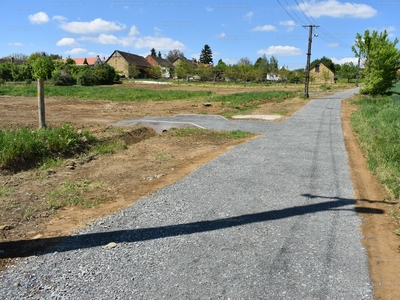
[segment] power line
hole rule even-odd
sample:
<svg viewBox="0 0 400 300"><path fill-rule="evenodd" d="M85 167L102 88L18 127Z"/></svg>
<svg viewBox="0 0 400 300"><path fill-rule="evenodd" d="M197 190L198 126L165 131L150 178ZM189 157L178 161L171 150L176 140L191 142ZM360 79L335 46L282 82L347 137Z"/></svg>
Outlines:
<svg viewBox="0 0 400 300"><path fill-rule="evenodd" d="M339 46L349 48L347 47L351 47L352 46L344 42L337 37L333 35L327 31L322 27L320 28L323 33L324 31L324 34L328 37L326 38L331 38L331 41L333 41L337 43L338 43Z"/></svg>
<svg viewBox="0 0 400 300"><path fill-rule="evenodd" d="M302 24L305 24L296 13L291 6L287 1L288 0L285 0L285 1L289 8L297 18L300 22L298 23Z"/></svg>
<svg viewBox="0 0 400 300"><path fill-rule="evenodd" d="M315 22L311 22L311 20L309 19L301 8L301 7L298 2L299 1L295 0L296 4L297 4L299 9L309 22L309 24L313 24L312 23L316 24L315 20L312 20ZM303 3L304 5L304 2Z"/></svg>
<svg viewBox="0 0 400 300"><path fill-rule="evenodd" d="M279 0L277 0L277 1L283 9L294 22L297 23L297 22L292 16L285 8L281 3ZM300 23L302 23L301 21Z"/></svg>
<svg viewBox="0 0 400 300"><path fill-rule="evenodd" d="M320 38L328 43L335 42L339 46L348 48L352 46L345 43L335 36L331 34L321 26L320 29L324 34L324 36L322 35L321 34ZM308 16L306 15L304 11L301 7L297 0L295 0L296 4L298 5L298 9L301 11L304 16L310 23L311 24L317 24L317 23L313 17L308 9L308 7L305 3L304 0L301 0L304 8L307 12ZM309 16L312 20L313 21L312 23L308 17Z"/></svg>
<svg viewBox="0 0 400 300"><path fill-rule="evenodd" d="M312 23L316 24L317 23L312 16L308 9L306 4L305 4L303 0L301 0L304 6L304 7L306 10L308 14L313 21ZM297 1L296 2L297 4ZM300 9L300 6L299 7Z"/></svg>

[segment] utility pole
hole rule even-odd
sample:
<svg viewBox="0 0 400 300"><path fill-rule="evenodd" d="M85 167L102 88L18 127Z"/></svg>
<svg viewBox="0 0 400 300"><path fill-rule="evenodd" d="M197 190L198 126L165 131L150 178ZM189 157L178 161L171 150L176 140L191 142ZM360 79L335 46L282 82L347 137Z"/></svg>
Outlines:
<svg viewBox="0 0 400 300"><path fill-rule="evenodd" d="M313 28L314 27L316 28L320 26L316 25L303 25L303 27L309 27L309 36L308 43L307 62L306 68L305 87L305 97L307 98L309 97L308 86L309 88L310 74L310 63L311 51L311 47L313 35L312 36ZM319 35L315 35L316 37Z"/></svg>

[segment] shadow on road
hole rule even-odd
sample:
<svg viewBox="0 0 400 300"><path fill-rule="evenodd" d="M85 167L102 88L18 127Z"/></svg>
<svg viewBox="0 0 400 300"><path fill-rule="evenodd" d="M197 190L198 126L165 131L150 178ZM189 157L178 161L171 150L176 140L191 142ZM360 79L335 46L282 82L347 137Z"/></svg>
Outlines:
<svg viewBox="0 0 400 300"><path fill-rule="evenodd" d="M83 234L79 235L53 238L46 238L31 240L24 240L5 242L0 242L0 249L5 252L0 254L0 258L7 258L24 257L38 254L41 249L42 253L63 252L79 249L103 246L111 242L120 243L131 243L149 240L178 236L218 230L222 229L275 220L325 211L333 210L331 211L343 210L356 211L360 213L377 214L383 214L382 210L376 209L362 208L362 212L354 208L355 200L351 199L332 197L317 196L309 194L302 194L309 199L322 198L334 199L334 200L281 209L226 218L222 219L194 222L190 223L164 226L149 228L131 229L105 232ZM60 242L63 243L55 247L47 247ZM347 206L354 206L347 209L342 208Z"/></svg>

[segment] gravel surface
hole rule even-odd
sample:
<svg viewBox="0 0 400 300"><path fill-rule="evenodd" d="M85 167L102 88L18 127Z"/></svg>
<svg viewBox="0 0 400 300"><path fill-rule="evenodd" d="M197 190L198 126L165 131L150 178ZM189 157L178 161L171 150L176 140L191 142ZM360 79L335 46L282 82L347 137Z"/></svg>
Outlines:
<svg viewBox="0 0 400 300"><path fill-rule="evenodd" d="M192 122L207 128L232 130L239 129L262 133L261 137L234 148L196 170L180 181L163 189L151 196L142 199L135 205L116 214L99 220L76 235L68 237L58 246L34 257L23 259L0 276L0 299L289 299L373 299L373 290L369 276L366 252L362 244L359 229L361 222L354 210L353 188L350 178L340 119L341 100L352 95L357 90L353 90L310 101L304 108L282 123L255 121L234 121L204 116L183 116L174 118Z"/></svg>

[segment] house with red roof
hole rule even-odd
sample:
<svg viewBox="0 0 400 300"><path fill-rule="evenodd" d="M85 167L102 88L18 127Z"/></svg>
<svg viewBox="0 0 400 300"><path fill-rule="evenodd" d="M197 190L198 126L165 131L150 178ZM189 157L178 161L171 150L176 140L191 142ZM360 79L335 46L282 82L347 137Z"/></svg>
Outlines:
<svg viewBox="0 0 400 300"><path fill-rule="evenodd" d="M165 59L153 55L149 55L145 58L149 63L150 65L159 67L161 71L161 74L162 78L167 78L165 79L171 78L172 75L171 72L175 67L172 63Z"/></svg>
<svg viewBox="0 0 400 300"><path fill-rule="evenodd" d="M74 63L78 66L85 66L83 65L95 66L98 64L102 64L104 63L100 58L98 54L97 57L91 58L71 58L71 59L76 62ZM64 62L66 61L65 59Z"/></svg>

